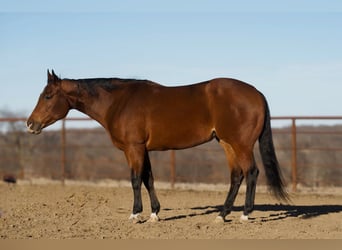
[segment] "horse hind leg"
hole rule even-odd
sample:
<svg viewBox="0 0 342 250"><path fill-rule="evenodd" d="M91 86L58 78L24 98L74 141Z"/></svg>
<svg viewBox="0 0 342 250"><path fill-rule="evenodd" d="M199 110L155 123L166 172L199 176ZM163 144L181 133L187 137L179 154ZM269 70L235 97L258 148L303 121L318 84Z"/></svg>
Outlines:
<svg viewBox="0 0 342 250"><path fill-rule="evenodd" d="M246 185L247 183L246 192L246 196L244 209L243 214L240 218L241 221L248 221L248 215L253 211L254 207L255 195L257 179L258 177L259 171L255 163L254 156L253 159L253 164L251 168L247 171L246 176Z"/></svg>
<svg viewBox="0 0 342 250"><path fill-rule="evenodd" d="M226 216L232 211L233 205L239 190L241 184L244 177L243 172L239 165L238 166L237 158L235 152L231 146L231 145L221 140L220 143L223 147L225 151L231 173L231 179L230 188L223 206L223 208L215 220L216 223L219 223L224 222Z"/></svg>
<svg viewBox="0 0 342 250"><path fill-rule="evenodd" d="M244 221L248 220L248 215L252 212L254 205L256 182L259 172L256 166L253 155L253 151L242 147L235 151L230 144L220 141L220 142L224 149L226 154L231 172L231 182L229 191L222 210L218 216L215 221L220 222L224 221L225 217L232 211L233 205L244 177L246 177L246 181L247 185L245 205L243 214L240 219L240 220Z"/></svg>
<svg viewBox="0 0 342 250"><path fill-rule="evenodd" d="M244 177L241 170L237 169L234 169L231 173L231 182L229 191L226 199L224 203L223 208L215 220L216 223L220 223L225 221L225 217L232 211L233 205L239 190L242 181Z"/></svg>

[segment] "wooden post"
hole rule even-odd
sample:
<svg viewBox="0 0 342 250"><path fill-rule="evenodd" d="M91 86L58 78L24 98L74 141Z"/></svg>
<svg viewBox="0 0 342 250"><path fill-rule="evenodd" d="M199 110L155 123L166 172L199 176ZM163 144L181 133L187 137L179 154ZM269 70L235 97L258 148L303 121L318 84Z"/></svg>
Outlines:
<svg viewBox="0 0 342 250"><path fill-rule="evenodd" d="M172 150L170 152L170 179L171 187L173 190L175 183L175 167L176 169L175 162L175 152L176 151Z"/></svg>
<svg viewBox="0 0 342 250"><path fill-rule="evenodd" d="M65 185L65 177L66 159L66 132L65 123L65 119L62 120L61 137L61 177L62 185Z"/></svg>
<svg viewBox="0 0 342 250"><path fill-rule="evenodd" d="M296 123L296 119L294 118L292 118L292 131L291 129L292 135L292 157L291 161L292 169L292 191L295 192L296 192L297 188L297 140Z"/></svg>

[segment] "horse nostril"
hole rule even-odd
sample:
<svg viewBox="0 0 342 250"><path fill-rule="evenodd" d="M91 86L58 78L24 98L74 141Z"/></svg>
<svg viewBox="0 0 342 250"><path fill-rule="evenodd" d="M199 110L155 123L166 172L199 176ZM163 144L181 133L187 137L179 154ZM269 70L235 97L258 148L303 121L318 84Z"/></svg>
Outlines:
<svg viewBox="0 0 342 250"><path fill-rule="evenodd" d="M30 120L27 120L26 125L27 128L31 128L33 124L34 123Z"/></svg>
<svg viewBox="0 0 342 250"><path fill-rule="evenodd" d="M39 122L36 122L32 120L28 120L26 123L27 131L32 134L40 134L44 125Z"/></svg>
<svg viewBox="0 0 342 250"><path fill-rule="evenodd" d="M29 133L36 133L35 129L34 128L34 122L32 120L28 120L26 123L26 126Z"/></svg>

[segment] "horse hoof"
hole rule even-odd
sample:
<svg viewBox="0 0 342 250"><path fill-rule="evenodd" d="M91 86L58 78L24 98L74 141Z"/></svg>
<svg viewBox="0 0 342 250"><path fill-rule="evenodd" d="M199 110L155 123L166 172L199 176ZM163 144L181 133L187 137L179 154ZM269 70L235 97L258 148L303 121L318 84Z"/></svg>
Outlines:
<svg viewBox="0 0 342 250"><path fill-rule="evenodd" d="M156 213L152 213L149 220L147 221L153 223L154 223L159 221L160 219Z"/></svg>
<svg viewBox="0 0 342 250"><path fill-rule="evenodd" d="M219 224L223 224L224 222L224 218L221 216L217 216L214 221L214 223Z"/></svg>
<svg viewBox="0 0 342 250"><path fill-rule="evenodd" d="M141 216L138 212L138 214L131 214L129 218L129 219L133 224L142 223L142 221L143 221Z"/></svg>
<svg viewBox="0 0 342 250"><path fill-rule="evenodd" d="M247 222L249 220L248 215L241 215L240 220L242 222Z"/></svg>

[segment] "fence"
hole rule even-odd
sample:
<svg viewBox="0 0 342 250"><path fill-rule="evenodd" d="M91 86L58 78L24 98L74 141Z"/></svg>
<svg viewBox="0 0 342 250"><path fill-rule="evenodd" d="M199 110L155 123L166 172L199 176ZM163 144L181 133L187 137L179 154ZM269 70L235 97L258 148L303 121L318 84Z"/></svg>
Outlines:
<svg viewBox="0 0 342 250"><path fill-rule="evenodd" d="M320 120L320 121L325 120L337 120L341 121L342 117L340 116L281 116L277 117L272 117L272 120L291 120L291 132L290 130L291 138L291 175L292 191L296 191L297 186L298 182L298 151L302 151L309 148L315 151L335 151L337 152L342 151L342 140L338 147L329 147L325 146L315 147L311 147L306 146L298 147L297 136L299 134L311 134L322 135L326 134L331 135L342 135L342 131L338 130L330 131L315 130L301 129L299 132L297 129L297 121ZM280 133L284 133L279 131L274 131L273 134ZM338 165L334 167L342 168L342 165ZM310 163L312 168L314 163ZM303 163L300 167L304 167Z"/></svg>
<svg viewBox="0 0 342 250"><path fill-rule="evenodd" d="M127 178L127 171L125 166L117 174L108 174L108 168L115 160L117 165L125 165L125 159L116 155L116 159L103 157L96 151L100 148L112 149L110 141L103 129L80 128L71 130L67 125L71 122L80 123L91 120L87 118L68 118L61 121L61 129L53 132L48 139L37 142L31 141L34 136L26 134L23 130L24 118L0 118L0 124L8 124L11 128L3 128L0 144L2 164L0 166L0 175L13 174L20 178L32 177L36 166L40 164L47 165L54 165L54 171L59 168L59 174L55 174L52 178L60 178L64 184L65 178L77 178L81 175L74 169L81 168L80 159L86 158L90 164L96 164L100 161L104 172L103 176L109 176L113 178ZM319 116L315 117L301 116L284 116L280 117L272 117L272 121L281 121L290 124L282 128L274 128L273 132L277 154L286 179L292 184L292 190L296 191L298 183L311 182L315 185L325 184L341 185L340 180L342 166L340 156L342 149L342 126L298 126L298 121L322 121L327 120L341 122L342 116ZM208 179L213 182L219 182L229 179L225 168L221 171L206 172L202 169L214 169L214 165L226 165L223 152L219 146L211 144L209 146L197 147L190 152L172 151L165 158L165 152L162 157L156 153L151 154L152 166L159 161L165 167L157 173L161 176L167 174L172 187L177 181L204 181ZM199 169L205 173L197 173L198 179L191 179L194 169L192 164L202 165ZM87 134L96 134L85 143L79 139ZM91 165L87 170L82 172L87 172L83 178L92 179ZM87 151L87 156L76 157L76 149L80 151ZM197 164L190 154L196 154L199 158ZM313 172L311 180L305 180L306 176ZM260 165L260 156L256 156L256 162ZM44 171L48 172L48 170L41 170L39 174L44 175ZM329 136L327 140L321 138ZM322 182L322 177L327 178ZM97 144L93 144L96 138ZM328 161L334 159L333 163Z"/></svg>

